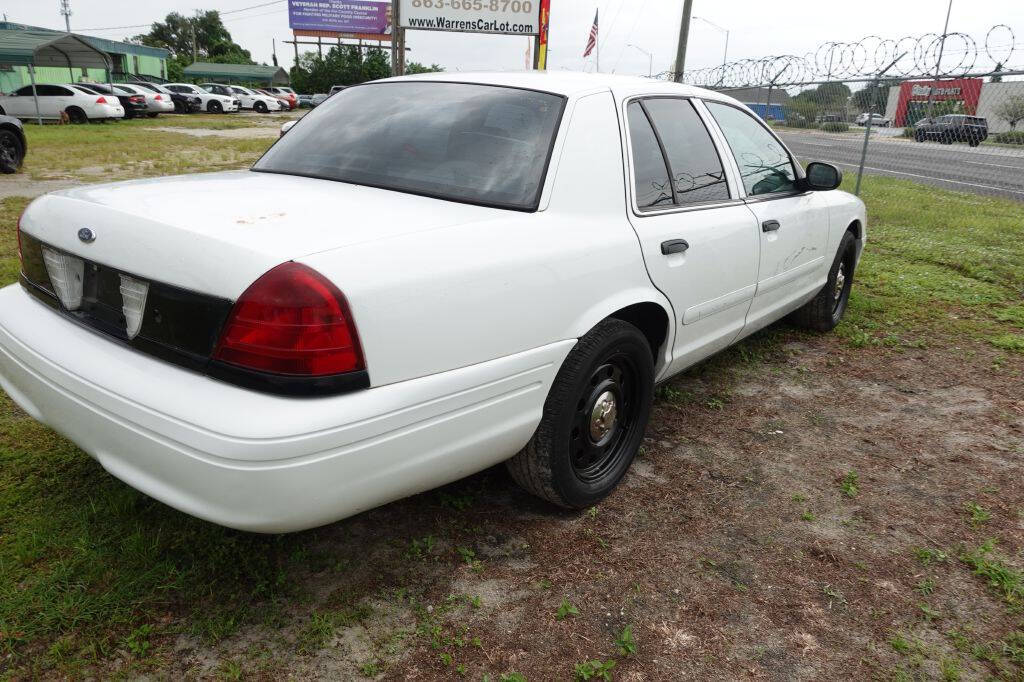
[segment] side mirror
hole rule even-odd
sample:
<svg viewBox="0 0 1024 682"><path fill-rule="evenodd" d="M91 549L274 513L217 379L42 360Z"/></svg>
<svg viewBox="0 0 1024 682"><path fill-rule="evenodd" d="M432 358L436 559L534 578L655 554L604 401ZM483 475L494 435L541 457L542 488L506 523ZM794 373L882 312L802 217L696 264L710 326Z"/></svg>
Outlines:
<svg viewBox="0 0 1024 682"><path fill-rule="evenodd" d="M805 189L815 191L826 191L836 189L842 183L842 172L836 167L830 164L821 162L812 162L808 164L806 171L806 176L803 183Z"/></svg>
<svg viewBox="0 0 1024 682"><path fill-rule="evenodd" d="M292 121L288 121L282 124L280 131L280 136L284 136L298 121L293 119Z"/></svg>

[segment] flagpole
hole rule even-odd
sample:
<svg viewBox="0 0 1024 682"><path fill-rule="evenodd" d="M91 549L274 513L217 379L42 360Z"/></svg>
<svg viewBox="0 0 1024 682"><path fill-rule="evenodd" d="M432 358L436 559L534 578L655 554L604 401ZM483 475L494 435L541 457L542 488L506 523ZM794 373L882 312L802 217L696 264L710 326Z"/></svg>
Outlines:
<svg viewBox="0 0 1024 682"><path fill-rule="evenodd" d="M595 48L596 50L595 64L597 73L601 72L600 71L600 34L598 34ZM599 19L599 8L597 8L595 16L595 22L599 27L598 17Z"/></svg>

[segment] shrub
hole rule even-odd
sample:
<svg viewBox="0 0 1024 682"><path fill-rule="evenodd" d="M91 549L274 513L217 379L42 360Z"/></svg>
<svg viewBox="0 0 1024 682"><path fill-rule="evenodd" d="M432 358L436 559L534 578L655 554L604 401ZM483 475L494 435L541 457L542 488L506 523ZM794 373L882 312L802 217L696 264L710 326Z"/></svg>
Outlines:
<svg viewBox="0 0 1024 682"><path fill-rule="evenodd" d="M1024 131L1009 131L995 134L993 138L995 142L1006 144L1024 145Z"/></svg>
<svg viewBox="0 0 1024 682"><path fill-rule="evenodd" d="M915 128L911 126L908 126L903 128L901 135L901 137L908 138L915 138Z"/></svg>
<svg viewBox="0 0 1024 682"><path fill-rule="evenodd" d="M844 122L828 122L821 124L820 129L827 132L847 132L849 129L849 125Z"/></svg>

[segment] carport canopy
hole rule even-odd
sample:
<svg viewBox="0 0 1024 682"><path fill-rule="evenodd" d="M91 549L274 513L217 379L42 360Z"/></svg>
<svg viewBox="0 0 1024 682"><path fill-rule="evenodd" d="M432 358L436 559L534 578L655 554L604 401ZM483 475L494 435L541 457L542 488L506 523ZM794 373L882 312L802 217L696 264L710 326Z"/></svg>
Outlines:
<svg viewBox="0 0 1024 682"><path fill-rule="evenodd" d="M106 70L109 83L112 68L108 55L74 34L56 34L49 32L26 30L0 30L0 64L27 65L35 99L37 120L41 123L38 98L35 94L35 74L34 70L36 66L78 68L101 68Z"/></svg>
<svg viewBox="0 0 1024 682"><path fill-rule="evenodd" d="M270 85L288 85L290 80L288 73L282 67L274 66L238 64L228 64L201 62L196 62L184 68L185 76L198 79L211 79L219 82L236 83L258 82Z"/></svg>

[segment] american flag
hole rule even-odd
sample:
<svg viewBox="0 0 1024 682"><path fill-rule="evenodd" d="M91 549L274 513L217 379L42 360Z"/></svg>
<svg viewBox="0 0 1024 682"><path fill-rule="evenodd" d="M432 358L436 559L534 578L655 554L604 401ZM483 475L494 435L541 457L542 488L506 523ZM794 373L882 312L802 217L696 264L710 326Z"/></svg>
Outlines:
<svg viewBox="0 0 1024 682"><path fill-rule="evenodd" d="M598 34L598 9L595 13L594 23L590 32L583 57L585 58L591 55L597 44Z"/></svg>

